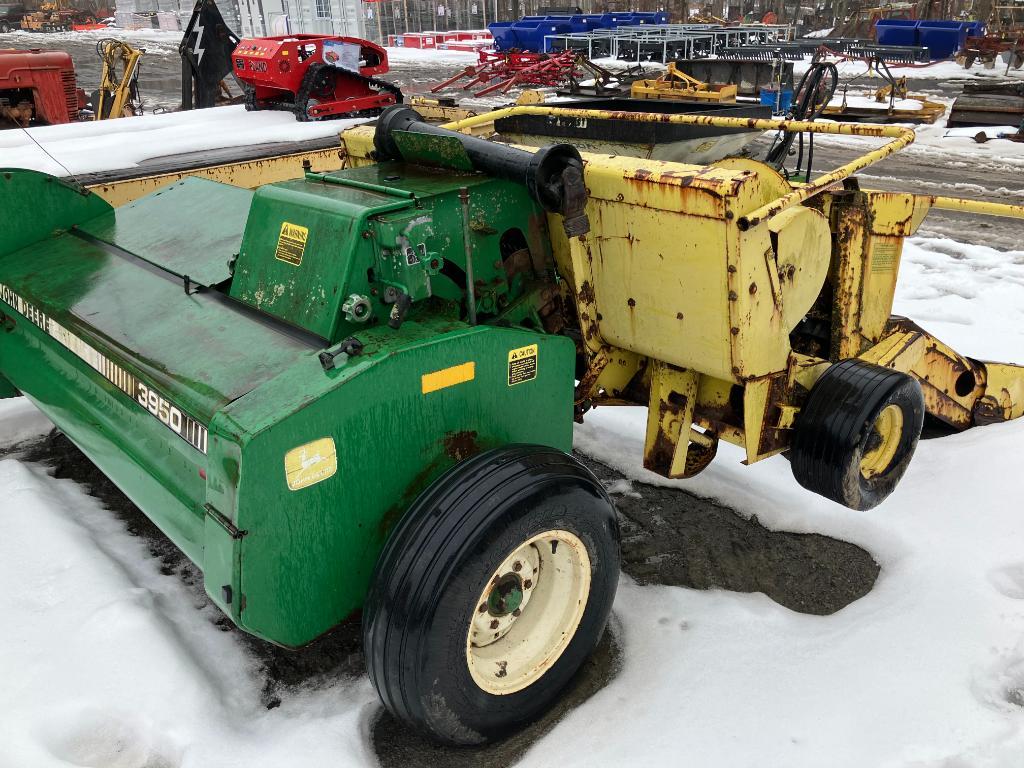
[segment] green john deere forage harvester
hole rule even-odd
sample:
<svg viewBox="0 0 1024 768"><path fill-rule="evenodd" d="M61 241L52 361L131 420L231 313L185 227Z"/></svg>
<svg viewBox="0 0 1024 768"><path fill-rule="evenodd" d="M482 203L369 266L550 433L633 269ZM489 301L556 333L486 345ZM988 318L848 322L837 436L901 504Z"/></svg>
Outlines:
<svg viewBox="0 0 1024 768"><path fill-rule="evenodd" d="M120 209L55 178L22 169L0 172L0 209L18 225L0 244L0 397L24 393L203 570L208 595L240 628L276 644L301 647L363 608L368 665L387 705L401 716L451 741L476 742L541 712L590 651L606 622L618 577L617 522L602 485L571 457L575 348L571 337L550 333L561 319L561 298L553 277L545 211L534 180L574 168L581 187L579 154L564 146L536 156L481 142L497 172L477 175L459 144L438 139L422 150L454 152L461 172L395 162L246 190L192 177ZM462 608L480 604L468 650ZM546 626L514 625L531 602L543 604L530 613ZM539 578L541 569L570 574L568 581ZM549 697L526 691L542 675ZM529 639L509 651L502 644L521 634ZM466 283L478 286L467 309ZM430 659L425 668L407 669L415 659Z"/></svg>
<svg viewBox="0 0 1024 768"><path fill-rule="evenodd" d="M958 430L1024 416L1024 367L965 358L891 309L903 243L933 206L1024 217L1024 208L862 189L850 174L911 142L907 129L517 106L553 131L607 119L748 129L853 133L891 139L890 143L796 188L770 167L739 158L704 167L621 156L581 154L566 144L529 152L427 125L402 105L342 135L351 168L249 191L191 178L117 209L76 186L31 171L0 171L0 212L11 224L0 244L0 396L27 395L203 570L207 594L242 629L285 647L302 646L360 610L370 679L394 716L449 743L480 743L544 712L597 643L607 621L620 569L615 510L599 481L570 455L573 422L595 404L647 406L644 466L668 477L690 477L713 461L720 439L741 446L748 464L787 451L795 478L805 487L854 509L871 509L892 492L912 458L926 413Z"/></svg>

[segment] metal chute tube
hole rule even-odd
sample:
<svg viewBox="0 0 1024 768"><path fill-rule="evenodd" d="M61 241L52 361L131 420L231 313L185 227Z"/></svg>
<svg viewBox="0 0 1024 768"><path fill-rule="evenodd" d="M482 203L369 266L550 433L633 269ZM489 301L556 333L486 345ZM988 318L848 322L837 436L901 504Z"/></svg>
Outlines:
<svg viewBox="0 0 1024 768"><path fill-rule="evenodd" d="M566 188L575 182L582 187L582 174L583 162L578 150L570 144L558 144L546 147L534 153L460 133L427 123L414 109L404 105L396 105L384 110L377 122L374 143L379 159L401 159L414 162L422 158L403 157L392 136L393 132L400 131L456 138L462 145L475 169L493 176L524 185L533 199L549 212L563 215L566 219L567 230L573 220L574 234L583 234L590 226L585 226L579 231L584 216L580 194L580 190ZM565 173L572 168L577 173Z"/></svg>

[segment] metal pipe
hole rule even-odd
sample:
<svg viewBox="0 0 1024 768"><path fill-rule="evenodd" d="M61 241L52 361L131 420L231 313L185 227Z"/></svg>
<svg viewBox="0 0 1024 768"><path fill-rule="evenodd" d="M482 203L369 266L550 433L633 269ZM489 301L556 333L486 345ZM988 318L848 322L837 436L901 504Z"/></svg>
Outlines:
<svg viewBox="0 0 1024 768"><path fill-rule="evenodd" d="M464 241L466 265L465 271L467 286L467 305L469 325L477 325L475 290L475 284L473 267L470 219L469 198L468 187L459 187L459 197L462 210Z"/></svg>
<svg viewBox="0 0 1024 768"><path fill-rule="evenodd" d="M980 214L1024 219L1024 205L1019 205L979 201L966 199L941 196L929 196L923 195L918 197L928 200L932 208Z"/></svg>
<svg viewBox="0 0 1024 768"><path fill-rule="evenodd" d="M871 125L766 119L753 119L697 115L675 115L656 113L639 113L610 110L591 110L536 106L518 106L483 114L446 124L444 128L460 131L516 115L535 115L573 119L612 119L643 123L653 122L762 130L781 130L789 132L805 132L838 135L849 135L892 139L888 143L861 156L769 203L739 218L736 224L741 230L745 230L819 194L831 186L858 171L881 160L913 143L916 135L912 129L888 125Z"/></svg>

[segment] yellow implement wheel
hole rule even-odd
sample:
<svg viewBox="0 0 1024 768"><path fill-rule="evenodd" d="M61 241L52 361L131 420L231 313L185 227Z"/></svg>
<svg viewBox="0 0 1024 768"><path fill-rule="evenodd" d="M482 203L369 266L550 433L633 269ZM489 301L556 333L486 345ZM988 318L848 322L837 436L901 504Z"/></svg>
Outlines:
<svg viewBox="0 0 1024 768"><path fill-rule="evenodd" d="M553 530L536 535L515 549L495 571L476 603L466 642L466 658L473 680L483 690L495 695L514 693L532 684L557 660L573 637L587 604L591 579L591 564L585 545L575 534L562 530Z"/></svg>
<svg viewBox="0 0 1024 768"><path fill-rule="evenodd" d="M906 470L918 442L924 418L924 401L920 384L909 375L857 359L847 359L830 366L815 383L795 422L790 457L794 477L804 487L852 509L867 510L879 505L894 489Z"/></svg>
<svg viewBox="0 0 1024 768"><path fill-rule="evenodd" d="M881 411L872 426L868 439L868 449L863 456L860 463L860 470L864 478L870 479L888 470L899 447L904 427L903 411L897 404L890 404Z"/></svg>

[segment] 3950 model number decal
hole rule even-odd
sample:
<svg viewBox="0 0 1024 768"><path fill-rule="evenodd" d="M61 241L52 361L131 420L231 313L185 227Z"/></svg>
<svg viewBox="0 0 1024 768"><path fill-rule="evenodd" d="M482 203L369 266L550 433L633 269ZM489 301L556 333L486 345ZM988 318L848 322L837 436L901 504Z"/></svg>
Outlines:
<svg viewBox="0 0 1024 768"><path fill-rule="evenodd" d="M174 405L154 389L105 356L52 318L25 300L8 287L0 283L0 300L12 307L23 316L99 373L104 378L130 397L169 429L203 454L207 454L208 432L206 427Z"/></svg>

